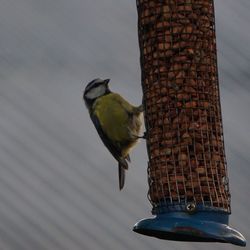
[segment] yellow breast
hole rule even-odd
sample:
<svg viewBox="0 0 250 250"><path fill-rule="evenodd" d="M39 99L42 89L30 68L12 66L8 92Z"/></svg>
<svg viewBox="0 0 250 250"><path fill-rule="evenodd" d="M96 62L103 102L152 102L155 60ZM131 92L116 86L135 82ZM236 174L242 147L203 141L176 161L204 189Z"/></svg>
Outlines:
<svg viewBox="0 0 250 250"><path fill-rule="evenodd" d="M100 122L102 128L106 135L113 141L121 142L127 140L129 137L129 128L128 130L129 122L129 118L128 114L126 110L122 105L121 103L125 100L120 96L117 94L111 93L102 97L98 98L94 105L94 112L95 114L98 118Z"/></svg>

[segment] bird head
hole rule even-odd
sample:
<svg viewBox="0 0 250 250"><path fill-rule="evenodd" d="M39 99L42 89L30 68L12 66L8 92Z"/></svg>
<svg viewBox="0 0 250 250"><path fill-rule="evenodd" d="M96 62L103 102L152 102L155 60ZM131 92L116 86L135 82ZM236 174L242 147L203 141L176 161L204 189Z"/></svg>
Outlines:
<svg viewBox="0 0 250 250"><path fill-rule="evenodd" d="M107 79L103 80L99 78L97 78L88 83L88 84L85 89L83 94L83 98L87 107L89 108L97 98L98 98L109 93L110 93L109 87L108 84L110 80L111 79Z"/></svg>

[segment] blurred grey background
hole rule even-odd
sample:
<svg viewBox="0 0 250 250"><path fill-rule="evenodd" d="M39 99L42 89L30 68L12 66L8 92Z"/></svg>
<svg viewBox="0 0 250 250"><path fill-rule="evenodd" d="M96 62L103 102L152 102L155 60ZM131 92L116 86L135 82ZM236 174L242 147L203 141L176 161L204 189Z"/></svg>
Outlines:
<svg viewBox="0 0 250 250"><path fill-rule="evenodd" d="M135 222L143 218L151 216L151 206L146 196L148 189L146 175L147 159L145 143L141 142L132 154L132 164L127 176L126 187L121 193L118 189L117 170L116 163L102 144L90 120L82 99L82 91L87 83L95 77L111 78L111 88L115 91L119 92L134 104L140 104L142 96L140 82L140 74L137 29L137 16L135 0L52 0L0 0L0 191L0 250L51 250L146 249L237 249L234 245L211 243L185 243L165 241L138 235L131 230ZM229 224L238 229L249 239L250 235L249 196L250 160L250 134L249 130L250 118L250 86L249 82L250 74L250 0L216 0L216 19L219 71L224 130L232 200L232 213Z"/></svg>

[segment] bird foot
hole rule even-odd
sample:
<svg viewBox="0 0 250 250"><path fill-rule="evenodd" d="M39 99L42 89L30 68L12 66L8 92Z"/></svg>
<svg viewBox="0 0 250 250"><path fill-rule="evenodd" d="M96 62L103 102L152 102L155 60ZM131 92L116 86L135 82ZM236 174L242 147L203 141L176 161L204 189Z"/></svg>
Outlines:
<svg viewBox="0 0 250 250"><path fill-rule="evenodd" d="M145 131L143 135L144 136L137 136L138 139L147 139L147 132Z"/></svg>

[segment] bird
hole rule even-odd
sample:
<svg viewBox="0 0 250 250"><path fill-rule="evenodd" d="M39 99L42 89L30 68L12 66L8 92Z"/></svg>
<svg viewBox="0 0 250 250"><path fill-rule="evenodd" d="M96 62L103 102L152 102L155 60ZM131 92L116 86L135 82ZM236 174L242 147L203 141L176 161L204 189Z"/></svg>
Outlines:
<svg viewBox="0 0 250 250"><path fill-rule="evenodd" d="M140 138L144 138L145 137L140 135L142 124L143 105L134 106L124 99L120 94L112 92L109 87L110 78L104 80L97 78L88 83L83 93L83 99L88 110L91 119L102 141L113 157L117 160L118 164L119 190L122 190L125 182L125 171L128 170L128 162L130 162L130 153L132 149L137 143Z"/></svg>

